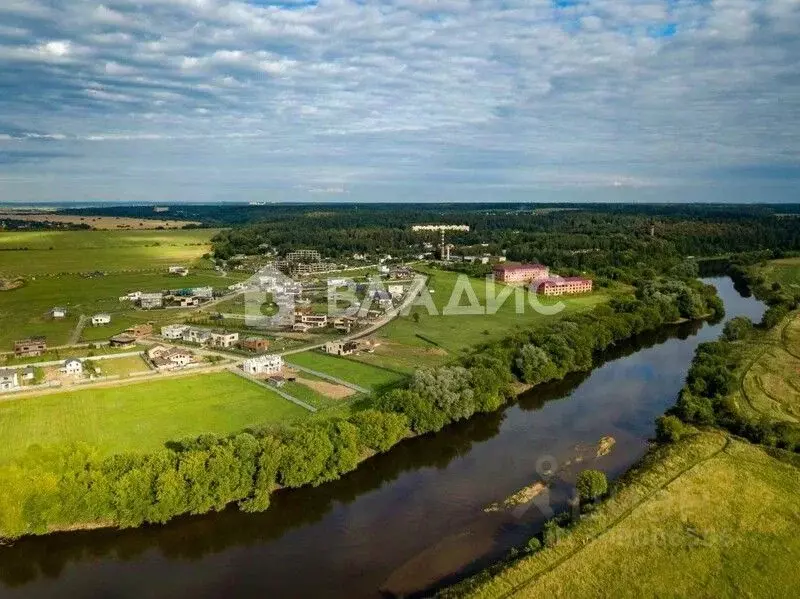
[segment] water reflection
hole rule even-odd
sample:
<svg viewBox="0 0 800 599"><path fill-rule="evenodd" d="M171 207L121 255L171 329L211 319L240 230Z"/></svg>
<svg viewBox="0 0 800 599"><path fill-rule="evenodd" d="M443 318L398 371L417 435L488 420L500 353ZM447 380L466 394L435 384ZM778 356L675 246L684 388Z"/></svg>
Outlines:
<svg viewBox="0 0 800 599"><path fill-rule="evenodd" d="M526 539L547 515L535 509L523 514L485 514L482 508L537 480L537 460L550 455L561 467L550 493L554 509L564 505L573 477L590 462L613 476L624 471L645 452L655 417L674 402L697 343L716 337L722 327L685 323L620 344L597 358L600 368L531 390L505 409L453 425L440 433L406 441L387 454L373 458L343 479L320 487L275 493L272 508L261 514L244 514L232 509L206 516L181 518L165 526L119 531L81 532L24 540L0 551L0 595L10 597L79 596L152 597L282 596L375 597L381 590L410 593L468 574ZM729 279L714 279L730 317L743 314L757 320L764 308L757 301L740 297ZM575 463L580 448L592 447L604 435L611 435L618 441L611 455Z"/></svg>

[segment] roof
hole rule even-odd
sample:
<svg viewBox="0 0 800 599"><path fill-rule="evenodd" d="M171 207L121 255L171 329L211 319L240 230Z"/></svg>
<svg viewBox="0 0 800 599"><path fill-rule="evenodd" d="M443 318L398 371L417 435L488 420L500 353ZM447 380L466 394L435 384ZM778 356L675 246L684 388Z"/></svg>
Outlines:
<svg viewBox="0 0 800 599"><path fill-rule="evenodd" d="M80 364L82 364L81 360L76 358L67 358L64 363L65 365L76 362Z"/></svg>
<svg viewBox="0 0 800 599"><path fill-rule="evenodd" d="M110 338L112 341L123 342L129 342L133 343L136 342L136 338L126 333L120 333L122 334L115 335Z"/></svg>
<svg viewBox="0 0 800 599"><path fill-rule="evenodd" d="M569 283L591 283L592 280L581 277L567 277L559 279L547 279L539 282L539 284L546 285L563 285Z"/></svg>
<svg viewBox="0 0 800 599"><path fill-rule="evenodd" d="M518 270L539 269L544 269L549 268L543 264L535 263L531 263L529 264L504 264L495 266L493 270L512 271Z"/></svg>
<svg viewBox="0 0 800 599"><path fill-rule="evenodd" d="M0 369L0 376L5 377L15 376L18 372L14 369Z"/></svg>

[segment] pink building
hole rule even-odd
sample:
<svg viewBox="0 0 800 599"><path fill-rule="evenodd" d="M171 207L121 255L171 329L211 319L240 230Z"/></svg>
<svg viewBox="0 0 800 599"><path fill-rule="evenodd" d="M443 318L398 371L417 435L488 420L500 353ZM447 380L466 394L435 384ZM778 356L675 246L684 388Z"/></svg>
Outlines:
<svg viewBox="0 0 800 599"><path fill-rule="evenodd" d="M507 283L526 283L549 277L549 267L539 264L523 264L519 265L507 264L502 264L496 266L493 270L495 279Z"/></svg>
<svg viewBox="0 0 800 599"><path fill-rule="evenodd" d="M531 288L537 292L546 296L555 296L567 294L575 294L592 292L593 283L591 280L580 277L567 277L562 279L550 279L535 282Z"/></svg>

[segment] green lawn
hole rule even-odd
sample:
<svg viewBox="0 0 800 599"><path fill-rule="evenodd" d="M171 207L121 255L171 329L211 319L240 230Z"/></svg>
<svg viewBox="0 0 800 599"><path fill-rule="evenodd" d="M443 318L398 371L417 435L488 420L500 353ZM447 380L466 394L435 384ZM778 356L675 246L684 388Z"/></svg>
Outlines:
<svg viewBox="0 0 800 599"><path fill-rule="evenodd" d="M173 264L189 266L195 264L210 248L210 239L218 231L210 229L150 231L62 231L0 232L0 276L23 275L35 275L99 271L116 272L130 270L161 269Z"/></svg>
<svg viewBox="0 0 800 599"><path fill-rule="evenodd" d="M425 306L415 306L407 316L400 316L379 330L374 337L385 345L376 349L375 354L362 354L355 359L369 363L407 372L417 367L439 364L453 359L460 351L482 343L503 337L517 327L528 327L592 308L609 300L618 290L601 289L587 295L549 299L535 298L543 305L549 307L563 301L563 309L554 315L542 314L534 310L529 302L531 294L523 287L518 288L523 298L523 312L518 314L513 295L492 314L445 314L445 308L449 305L458 281L458 273L431 268L420 268L429 276L428 285L437 314L429 314ZM480 306L486 309L486 282L482 279L470 278L468 281ZM467 306L469 303L466 292L452 299L452 306ZM495 297L508 287L498 283L495 290Z"/></svg>
<svg viewBox="0 0 800 599"><path fill-rule="evenodd" d="M397 382L405 376L401 373L361 363L351 359L330 355L317 351L309 351L287 356L286 361L290 364L297 364L341 379L369 389L374 389Z"/></svg>
<svg viewBox="0 0 800 599"><path fill-rule="evenodd" d="M173 277L160 272L115 273L90 279L79 275L39 276L26 282L25 286L13 290L0 292L0 347L5 351L11 351L13 340L34 335L44 335L50 345L66 344L82 313L87 316L100 312L109 312L112 317L112 324L100 327L85 326L82 341L104 340L133 324L150 321L161 322L180 322L183 316L192 312L185 310L166 310L145 311L137 310L127 302L119 302L119 297L135 290L150 291L201 286L226 287L236 280L231 277L222 277L214 271L193 271L188 277ZM53 306L65 306L68 310L68 316L62 320L53 320L48 313Z"/></svg>
<svg viewBox="0 0 800 599"><path fill-rule="evenodd" d="M32 444L45 446L80 441L96 446L106 453L129 451L146 452L157 448L167 442L208 432L223 434L234 432L249 426L287 421L306 417L311 413L271 392L228 372L157 380L114 387L90 389L0 402L0 463L19 456Z"/></svg>
<svg viewBox="0 0 800 599"><path fill-rule="evenodd" d="M780 283L784 286L795 290L800 289L800 258L788 258L769 261L766 266L760 268L759 271L768 281L776 281Z"/></svg>
<svg viewBox="0 0 800 599"><path fill-rule="evenodd" d="M150 369L141 356L127 356L128 357L98 360L94 361L100 370L102 376L115 376L126 377L133 373L149 371Z"/></svg>
<svg viewBox="0 0 800 599"><path fill-rule="evenodd" d="M636 476L633 484L622 490L555 545L517 563L503 573L471 589L465 596L486 598L503 597L673 597L787 597L797 595L797 565L800 560L800 538L796 533L800 520L793 498L800 496L800 471L792 463L774 458L759 447L734 440L727 442L721 434L705 433L673 449L651 469Z"/></svg>

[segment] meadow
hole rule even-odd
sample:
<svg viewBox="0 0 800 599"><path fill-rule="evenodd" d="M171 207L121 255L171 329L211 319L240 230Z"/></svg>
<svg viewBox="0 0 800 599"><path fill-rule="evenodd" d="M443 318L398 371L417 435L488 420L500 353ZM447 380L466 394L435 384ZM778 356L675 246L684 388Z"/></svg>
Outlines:
<svg viewBox="0 0 800 599"><path fill-rule="evenodd" d="M769 281L777 281L782 285L796 290L800 288L800 258L788 258L769 261L766 265L760 267L759 272Z"/></svg>
<svg viewBox="0 0 800 599"><path fill-rule="evenodd" d="M683 597L764 596L787 597L796 594L800 539L795 533L800 520L794 503L786 499L800 495L800 476L796 458L769 454L762 448L715 433L700 433L662 451L648 466L633 474L628 484L564 535L557 543L515 563L499 575L477 583L464 594L471 597L633 597L652 596L655 588L666 596Z"/></svg>
<svg viewBox="0 0 800 599"><path fill-rule="evenodd" d="M31 445L50 446L84 441L107 454L122 452L145 452L155 450L166 442L207 433L227 434L252 426L296 420L307 417L310 413L272 392L228 372L159 379L155 381L139 382L113 387L102 387L35 397L0 401L0 463L22 456Z"/></svg>
<svg viewBox="0 0 800 599"><path fill-rule="evenodd" d="M308 351L287 356L286 360L289 365L294 364L318 371L368 389L376 389L396 383L404 378L403 373L385 369L361 363L352 359L325 354L319 351ZM303 372L301 376L307 376Z"/></svg>
<svg viewBox="0 0 800 599"><path fill-rule="evenodd" d="M147 372L150 368L141 356L126 356L126 357L98 360L94 362L100 371L102 376L118 376L124 379L134 373Z"/></svg>
<svg viewBox="0 0 800 599"><path fill-rule="evenodd" d="M210 248L210 241L217 230L212 229L184 230L112 231L60 231L0 232L0 277L25 276L68 273L81 273L98 271L115 272L134 270L158 270L174 264L189 266L195 265Z"/></svg>
<svg viewBox="0 0 800 599"><path fill-rule="evenodd" d="M418 269L429 276L427 285L437 313L431 315L424 306L416 306L406 315L395 318L371 337L380 343L373 354L361 354L356 359L367 363L407 372L421 366L440 364L452 360L462 351L482 343L498 339L519 327L528 327L592 308L609 300L618 290L599 289L593 293L579 296L543 299L536 295L534 299L547 308L563 301L563 309L554 315L540 314L530 305L531 293L524 287L517 288L522 296L524 310L518 314L513 295L492 314L448 314L443 312L450 302L459 277L457 273L431 268ZM487 307L486 281L469 277L468 281L480 307ZM453 298L453 306L469 306L466 292ZM496 297L509 287L498 283L495 290Z"/></svg>

